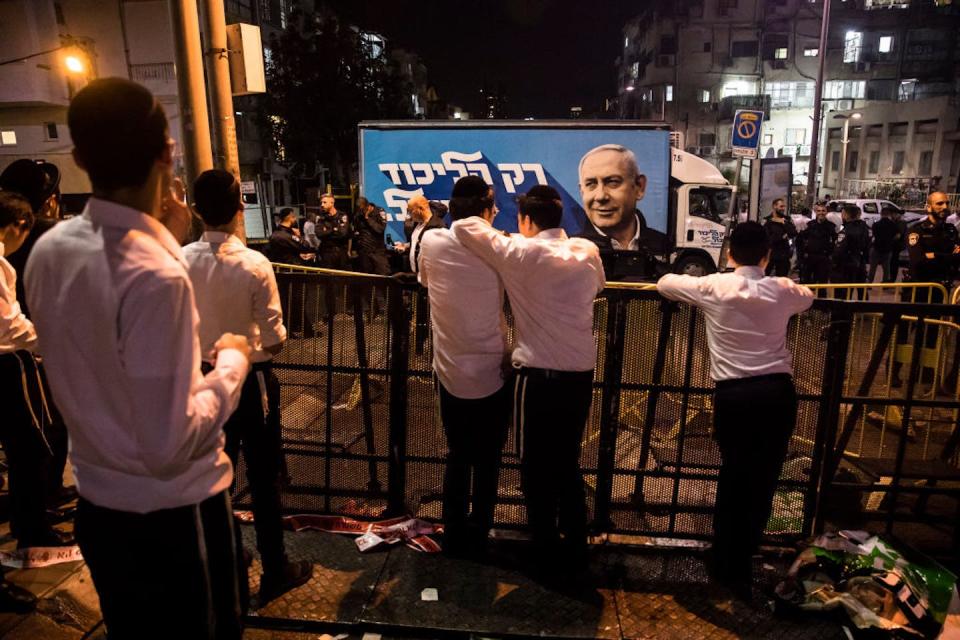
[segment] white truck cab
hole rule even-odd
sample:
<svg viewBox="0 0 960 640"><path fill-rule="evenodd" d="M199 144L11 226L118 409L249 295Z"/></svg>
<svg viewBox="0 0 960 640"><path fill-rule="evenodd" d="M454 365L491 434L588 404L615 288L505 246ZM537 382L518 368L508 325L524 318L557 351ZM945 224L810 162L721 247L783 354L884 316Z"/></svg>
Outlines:
<svg viewBox="0 0 960 640"><path fill-rule="evenodd" d="M673 148L671 152L671 176L670 203L668 228L672 230L674 250L670 258L672 271L696 276L705 275L716 271L725 232L725 221L729 214L733 189L727 180L714 165L695 155Z"/></svg>

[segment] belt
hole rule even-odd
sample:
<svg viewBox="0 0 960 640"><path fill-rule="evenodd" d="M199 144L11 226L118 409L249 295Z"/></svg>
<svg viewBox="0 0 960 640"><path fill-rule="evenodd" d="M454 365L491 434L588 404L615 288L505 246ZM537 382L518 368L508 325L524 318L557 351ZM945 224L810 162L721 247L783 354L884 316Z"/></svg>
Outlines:
<svg viewBox="0 0 960 640"><path fill-rule="evenodd" d="M787 373L774 373L763 375L729 379L715 381L715 389L722 389L744 384L749 384L759 382L776 381L780 380L785 381L792 381L792 375Z"/></svg>
<svg viewBox="0 0 960 640"><path fill-rule="evenodd" d="M559 370L530 367L518 367L519 374L542 379L551 380L582 380L584 379L593 380L594 370L582 371L575 371Z"/></svg>

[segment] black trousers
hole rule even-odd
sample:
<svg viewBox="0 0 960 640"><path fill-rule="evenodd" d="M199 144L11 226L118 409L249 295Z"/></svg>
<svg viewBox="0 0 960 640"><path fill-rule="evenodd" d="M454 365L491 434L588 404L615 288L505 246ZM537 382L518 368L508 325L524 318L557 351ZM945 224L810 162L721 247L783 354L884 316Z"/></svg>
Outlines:
<svg viewBox="0 0 960 640"><path fill-rule="evenodd" d="M226 439L225 450L236 470L240 449L243 451L246 473L251 495L257 543L265 574L279 575L286 560L282 526L281 486L282 450L280 420L280 386L268 363L256 363L245 380L237 409L224 426Z"/></svg>
<svg viewBox="0 0 960 640"><path fill-rule="evenodd" d="M765 274L769 276L785 277L789 276L791 255L772 255L766 269Z"/></svg>
<svg viewBox="0 0 960 640"><path fill-rule="evenodd" d="M864 265L859 263L840 263L834 265L831 276L831 283L852 284L856 284L865 283L867 276ZM854 299L854 294L847 289L843 288L835 290L837 299ZM857 289L855 295L861 300L865 299L865 291L862 289Z"/></svg>
<svg viewBox="0 0 960 640"><path fill-rule="evenodd" d="M515 420L520 431L521 445L521 479L526 500L528 520L538 552L548 558L561 542L566 556L575 561L586 552L586 509L583 479L580 467L581 443L591 404L593 371L575 372L522 368L518 372L515 388Z"/></svg>
<svg viewBox="0 0 960 640"><path fill-rule="evenodd" d="M97 506L83 498L79 500L76 517L76 536L99 596L109 640L168 638L240 639L242 635L232 513L228 493L222 492L198 504L142 514L113 510Z"/></svg>
<svg viewBox="0 0 960 640"><path fill-rule="evenodd" d="M923 346L928 349L933 349L936 345L939 331L937 325L921 323L916 322L898 322L896 346L914 345L911 328L915 331L924 331ZM944 303L943 294L937 289L916 288L918 289L904 288L901 291L901 302L929 303L936 304ZM901 364L898 360L897 365L897 375ZM909 367L910 362L906 362L905 366Z"/></svg>
<svg viewBox="0 0 960 640"><path fill-rule="evenodd" d="M797 399L792 378L786 374L768 375L717 382L714 399L714 437L721 454L721 465L717 486L714 521L714 568L719 578L735 581L750 581L750 558L758 547L771 512L772 500L797 417Z"/></svg>
<svg viewBox="0 0 960 640"><path fill-rule="evenodd" d="M438 381L441 418L449 449L445 468L443 492L443 515L445 530L445 543L451 550L484 543L493 524L497 496L501 455L509 425L510 396L508 383L490 396L477 399L465 399L454 396ZM470 512L471 494L473 508Z"/></svg>
<svg viewBox="0 0 960 640"><path fill-rule="evenodd" d="M51 462L51 453L45 438L50 421L41 392L41 384L35 360L29 352L20 352L0 355L0 406L4 412L0 422L0 442L5 452L8 471L11 531L22 546L31 546L50 529L46 517L46 507L49 466Z"/></svg>
<svg viewBox="0 0 960 640"><path fill-rule="evenodd" d="M801 278L802 282L806 284L824 284L829 282L831 269L831 261L830 256L814 254L806 254L803 259Z"/></svg>

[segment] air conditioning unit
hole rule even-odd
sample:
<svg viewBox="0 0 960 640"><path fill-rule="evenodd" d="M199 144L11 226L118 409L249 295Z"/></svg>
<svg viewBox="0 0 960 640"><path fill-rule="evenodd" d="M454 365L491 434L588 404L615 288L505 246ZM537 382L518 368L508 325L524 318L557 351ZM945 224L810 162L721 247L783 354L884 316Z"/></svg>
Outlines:
<svg viewBox="0 0 960 640"><path fill-rule="evenodd" d="M711 156L715 154L715 146L703 146L699 148L698 155L702 157L707 156Z"/></svg>
<svg viewBox="0 0 960 640"><path fill-rule="evenodd" d="M656 59L656 67L669 67L675 65L675 55L658 55Z"/></svg>
<svg viewBox="0 0 960 640"><path fill-rule="evenodd" d="M856 62L854 66L854 70L859 73L866 72L870 70L871 66L871 62Z"/></svg>
<svg viewBox="0 0 960 640"><path fill-rule="evenodd" d="M837 105L837 110L842 111L852 110L854 107L854 101L850 99L844 99L842 100L838 100Z"/></svg>
<svg viewBox="0 0 960 640"><path fill-rule="evenodd" d="M809 157L811 152L811 145L801 145L799 148L798 156L805 157Z"/></svg>
<svg viewBox="0 0 960 640"><path fill-rule="evenodd" d="M678 149L683 149L685 140L684 137L684 133L681 131L671 131L669 135L670 137L670 147Z"/></svg>
<svg viewBox="0 0 960 640"><path fill-rule="evenodd" d="M689 146L684 150L688 153L695 155L699 155L700 151L700 147L694 146Z"/></svg>

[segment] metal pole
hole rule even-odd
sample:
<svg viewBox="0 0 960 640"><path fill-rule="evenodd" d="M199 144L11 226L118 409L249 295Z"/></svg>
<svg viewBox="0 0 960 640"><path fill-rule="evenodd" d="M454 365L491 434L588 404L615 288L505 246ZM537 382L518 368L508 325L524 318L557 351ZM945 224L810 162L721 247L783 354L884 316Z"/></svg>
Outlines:
<svg viewBox="0 0 960 640"><path fill-rule="evenodd" d="M844 183L847 159L849 116L846 116L844 122L841 142L842 146L841 157L841 162L839 170L839 178L837 188L837 197L844 197Z"/></svg>
<svg viewBox="0 0 960 640"><path fill-rule="evenodd" d="M186 187L191 190L193 182L199 174L213 166L208 114L204 82L198 13L195 0L169 0L174 38L180 114L183 138L181 143L186 174Z"/></svg>
<svg viewBox="0 0 960 640"><path fill-rule="evenodd" d="M812 138L808 171L807 199L807 205L812 208L813 203L817 196L817 179L819 164L819 139L822 115L822 97L829 30L830 5L832 0L824 0L823 12L819 45L819 64L815 92Z"/></svg>
<svg viewBox="0 0 960 640"><path fill-rule="evenodd" d="M213 113L213 120L215 148L215 162L217 167L230 172L239 180L240 172L232 91L231 86L224 6L223 0L203 0L204 35L205 41L204 57L209 87L210 102ZM245 230L242 215L235 235L245 242Z"/></svg>

